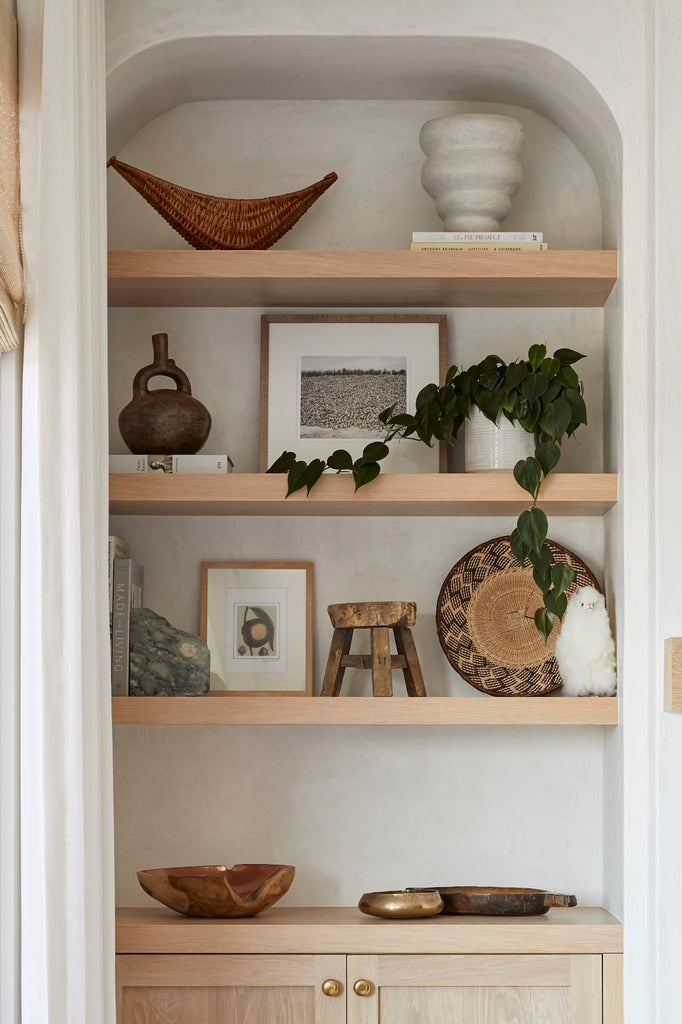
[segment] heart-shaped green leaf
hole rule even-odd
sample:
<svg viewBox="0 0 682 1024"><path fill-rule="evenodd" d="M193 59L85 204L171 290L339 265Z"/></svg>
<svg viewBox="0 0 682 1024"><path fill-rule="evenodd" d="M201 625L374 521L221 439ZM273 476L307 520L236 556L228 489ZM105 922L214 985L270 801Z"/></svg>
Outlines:
<svg viewBox="0 0 682 1024"><path fill-rule="evenodd" d="M349 452L341 449L337 449L327 458L327 464L330 468L338 471L351 470L353 466L353 459Z"/></svg>
<svg viewBox="0 0 682 1024"><path fill-rule="evenodd" d="M542 469L544 476L547 476L556 466L560 460L561 450L559 445L549 442L544 442L536 445L535 451L535 455Z"/></svg>
<svg viewBox="0 0 682 1024"><path fill-rule="evenodd" d="M567 596L563 593L558 593L554 589L544 593L544 598L545 608L553 615L561 619L566 611L567 603Z"/></svg>
<svg viewBox="0 0 682 1024"><path fill-rule="evenodd" d="M564 366L574 363L586 357L584 355L568 348L564 348L557 350L554 354L554 358L558 358L563 367Z"/></svg>
<svg viewBox="0 0 682 1024"><path fill-rule="evenodd" d="M561 440L567 429L572 418L572 407L565 397L559 397L549 406L544 411L540 420L540 427L547 435L557 441ZM572 391L565 394L574 394Z"/></svg>
<svg viewBox="0 0 682 1024"><path fill-rule="evenodd" d="M416 399L416 409L418 410L425 405L437 398L439 389L435 383L430 383L420 390Z"/></svg>
<svg viewBox="0 0 682 1024"><path fill-rule="evenodd" d="M537 609L535 616L535 623L537 628L544 638L546 643L551 633L554 623L554 616L544 607Z"/></svg>
<svg viewBox="0 0 682 1024"><path fill-rule="evenodd" d="M556 376L561 368L561 364L559 360L555 358L547 357L549 358L543 359L540 369L550 381Z"/></svg>
<svg viewBox="0 0 682 1024"><path fill-rule="evenodd" d="M535 499L542 480L542 469L540 463L536 458L529 456L527 459L518 461L515 465L513 472L514 477L518 484Z"/></svg>
<svg viewBox="0 0 682 1024"><path fill-rule="evenodd" d="M546 514L538 507L534 507L529 510L524 511L519 517L517 524L517 528L522 540L528 547L532 551L539 551L543 546L547 533L548 526Z"/></svg>
<svg viewBox="0 0 682 1024"><path fill-rule="evenodd" d="M556 378L559 383L566 388L578 391L580 387L580 382L577 374L572 366L566 365L561 368Z"/></svg>
<svg viewBox="0 0 682 1024"><path fill-rule="evenodd" d="M355 483L355 491L364 486L376 478L380 473L380 467L378 463L374 462L364 462L360 463L356 462L353 469L353 476Z"/></svg>
<svg viewBox="0 0 682 1024"><path fill-rule="evenodd" d="M550 566L541 565L543 566L533 568L533 577L536 584L544 594L551 587Z"/></svg>
<svg viewBox="0 0 682 1024"><path fill-rule="evenodd" d="M520 390L525 399L531 404L541 397L547 390L549 383L547 376L543 373L539 371L529 375L523 380Z"/></svg>
<svg viewBox="0 0 682 1024"><path fill-rule="evenodd" d="M377 462L385 458L389 453L389 448L385 443L376 441L378 442L371 442L364 448L362 457L363 461L368 463Z"/></svg>
<svg viewBox="0 0 682 1024"><path fill-rule="evenodd" d="M298 461L289 469L288 476L288 488L286 497L288 497L293 493L306 485L306 475L308 467L306 461Z"/></svg>
<svg viewBox="0 0 682 1024"><path fill-rule="evenodd" d="M523 566L528 558L529 552L529 547L523 542L517 528L515 529L510 536L510 547L513 554L519 563L519 564Z"/></svg>
<svg viewBox="0 0 682 1024"><path fill-rule="evenodd" d="M563 594L574 581L575 575L573 568L565 563L556 563L551 568L551 582L555 590L559 594Z"/></svg>
<svg viewBox="0 0 682 1024"><path fill-rule="evenodd" d="M288 472L296 462L296 455L294 452L284 451L267 470L268 473L283 473Z"/></svg>
<svg viewBox="0 0 682 1024"><path fill-rule="evenodd" d="M308 495L312 488L324 471L325 467L325 462L319 459L314 459L308 465L305 476L305 483L307 490Z"/></svg>
<svg viewBox="0 0 682 1024"><path fill-rule="evenodd" d="M546 345L536 344L530 347L528 355L529 360L534 371L537 370L540 365L547 355Z"/></svg>
<svg viewBox="0 0 682 1024"><path fill-rule="evenodd" d="M504 379L504 387L508 392L518 388L521 383L528 374L528 366L523 362L519 363L512 363L507 368Z"/></svg>

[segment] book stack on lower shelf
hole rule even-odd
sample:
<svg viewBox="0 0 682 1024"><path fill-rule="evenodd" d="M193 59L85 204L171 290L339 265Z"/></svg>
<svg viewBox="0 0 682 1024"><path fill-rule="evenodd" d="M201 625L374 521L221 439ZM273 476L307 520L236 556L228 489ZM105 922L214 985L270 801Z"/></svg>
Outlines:
<svg viewBox="0 0 682 1024"><path fill-rule="evenodd" d="M130 551L127 544L119 538L112 536L109 540L111 640L111 677L112 695L118 697L127 697L129 692L130 616L131 608L142 607L144 568L130 556Z"/></svg>

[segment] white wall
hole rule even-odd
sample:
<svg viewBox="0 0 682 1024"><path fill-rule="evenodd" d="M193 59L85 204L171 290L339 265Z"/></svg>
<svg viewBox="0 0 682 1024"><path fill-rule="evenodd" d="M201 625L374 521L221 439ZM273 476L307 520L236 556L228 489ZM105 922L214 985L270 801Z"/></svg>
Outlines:
<svg viewBox="0 0 682 1024"><path fill-rule="evenodd" d="M473 884L498 879L575 891L581 903L602 904L602 730L456 730L250 729L154 730L151 743L141 730L117 729L117 902L148 904L134 877L139 866L222 860L292 861L299 875L288 901L298 904L353 904L362 891L438 876L467 879ZM282 241L283 248L405 248L413 227L438 228L432 201L420 187L419 127L427 118L471 105L431 101L241 101L185 104L141 129L119 153L121 159L209 193L252 195L286 191L336 168L341 180ZM450 567L471 547L513 529L513 519L330 519L151 519L113 518L111 529L127 538L146 567L145 602L183 628L199 631L199 563L213 559L312 559L315 564L315 688L318 692L331 634L326 606L344 600L414 599L420 609L415 635L430 695L479 696L450 669L437 641L434 618L437 593ZM150 334L168 330L172 357L190 376L194 394L210 409L215 424L205 450L230 452L240 472L257 470L260 309L112 309L110 313L110 450L126 451L116 425L118 411L129 401L132 376L150 357ZM469 365L491 350L514 359L537 340L586 352L584 367L591 424L565 448L565 469L602 471L603 312L598 309L449 310L449 361ZM522 118L529 134L522 158L527 172L506 227L542 226L553 248L599 248L602 212L593 173L572 142L546 119L529 110L478 104ZM110 245L115 248L180 248L185 244L124 181L110 171ZM600 573L603 560L601 522L556 520L550 535L572 547ZM343 685L348 695L368 693L368 673L349 672ZM420 841L405 842L405 820L421 835Z"/></svg>
<svg viewBox="0 0 682 1024"><path fill-rule="evenodd" d="M530 0L522 5L486 0L476 5L438 0L421 9L411 3L377 2L371 6L352 0L342 6L291 0L276 4L268 0L228 5L206 0L199 6L157 1L119 2L109 4L109 67L114 68L143 47L184 36L328 34L332 36L434 36L434 47L447 36L509 37L555 51L590 81L611 111L622 138L622 194L617 171L620 160L618 136L600 132L589 94L579 88L563 90L564 111L556 97L567 80L547 73L542 59L526 63L527 96L521 101L510 85L515 101L542 111L543 96L553 96L549 115L559 123L560 114L585 153L600 154L593 166L603 197L607 196L605 244L619 244L623 289L608 314L606 335L609 345L606 369L615 416L609 416L606 435L609 467L617 463L623 471L621 508L607 522L608 575L620 610L618 620L623 726L616 736L610 734L604 764L606 793L605 830L593 839L599 844L605 836L606 903L617 908L621 905L618 879L623 869L626 924L626 1021L655 1021L653 976L655 899L650 821L653 791L653 734L649 727L655 700L652 663L651 517L648 464L652 410L655 406L647 362L651 275L649 203L648 119L652 62L651 3L623 5L617 0L579 0L569 6ZM499 83L506 71L503 58L491 64L490 77ZM486 95L474 91L465 94L475 98L504 100L506 94ZM621 407L629 412L622 425L617 416ZM675 33L665 41L673 54ZM578 132L581 117L590 130ZM580 769L593 763L575 758ZM658 1019L664 1024L675 1017L662 1015ZM618 213L622 201L622 234ZM572 834L568 821L563 836Z"/></svg>
<svg viewBox="0 0 682 1024"><path fill-rule="evenodd" d="M677 240L677 227L682 221L682 201L676 169L682 156L682 132L680 109L682 90L681 34L682 12L678 4L661 0L657 3L656 118L655 150L657 171L656 184L657 263L656 330L657 428L655 459L657 538L656 556L658 611L656 655L655 660L656 740L658 776L658 800L657 871L661 914L657 939L658 960L659 1020L677 1020L682 1002L682 986L679 969L680 939L679 917L668 894L678 881L682 835L682 801L679 790L682 773L682 714L662 712L663 639L682 635L682 596L680 590L680 568L682 557L679 510L682 499L682 477L680 473L680 406L682 395L682 357L679 340L682 301L679 284L682 279L682 258Z"/></svg>

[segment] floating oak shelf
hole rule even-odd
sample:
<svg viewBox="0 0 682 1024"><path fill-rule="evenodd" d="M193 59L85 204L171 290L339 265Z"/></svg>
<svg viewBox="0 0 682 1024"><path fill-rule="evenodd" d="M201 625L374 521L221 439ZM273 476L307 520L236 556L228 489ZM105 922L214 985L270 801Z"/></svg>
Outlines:
<svg viewBox="0 0 682 1024"><path fill-rule="evenodd" d="M515 698L493 697L362 698L344 697L333 698L268 695L236 695L218 691L202 697L113 697L113 720L115 724L174 725L479 725L615 725L618 721L618 698L519 697Z"/></svg>
<svg viewBox="0 0 682 1024"><path fill-rule="evenodd" d="M524 918L440 915L430 919L393 921L367 917L354 908L310 908L276 907L257 917L228 920L183 917L165 908L118 908L116 916L116 949L119 954L158 954L320 953L400 953L405 954L456 953L621 953L623 946L623 929L617 919L601 908L577 908L553 909L546 915Z"/></svg>
<svg viewBox="0 0 682 1024"><path fill-rule="evenodd" d="M110 479L110 514L141 515L193 515L426 516L517 515L528 506L529 497L517 484L511 473L384 474L355 494L352 478L348 475L325 475L307 498L303 490L286 499L286 476L280 475L234 473L225 475L111 474ZM543 485L539 504L548 514L566 516L599 516L605 514L618 500L617 474L552 474Z"/></svg>
<svg viewBox="0 0 682 1024"><path fill-rule="evenodd" d="M613 251L560 251L536 253L475 252L453 253L394 251L201 251L170 250L109 252L109 305L114 306L225 306L286 307L327 306L564 307L602 307L608 299L617 277L617 252Z"/></svg>

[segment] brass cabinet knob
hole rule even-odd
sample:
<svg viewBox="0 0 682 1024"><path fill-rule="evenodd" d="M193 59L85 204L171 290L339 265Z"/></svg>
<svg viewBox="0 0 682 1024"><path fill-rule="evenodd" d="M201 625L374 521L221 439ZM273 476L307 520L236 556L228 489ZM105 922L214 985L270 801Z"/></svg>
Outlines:
<svg viewBox="0 0 682 1024"><path fill-rule="evenodd" d="M324 994L330 997L335 997L339 995L341 991L341 983L335 979L328 979L323 982L321 987Z"/></svg>
<svg viewBox="0 0 682 1024"><path fill-rule="evenodd" d="M365 997L370 995L372 991L372 985L368 980L360 979L353 984L353 989L357 996Z"/></svg>

